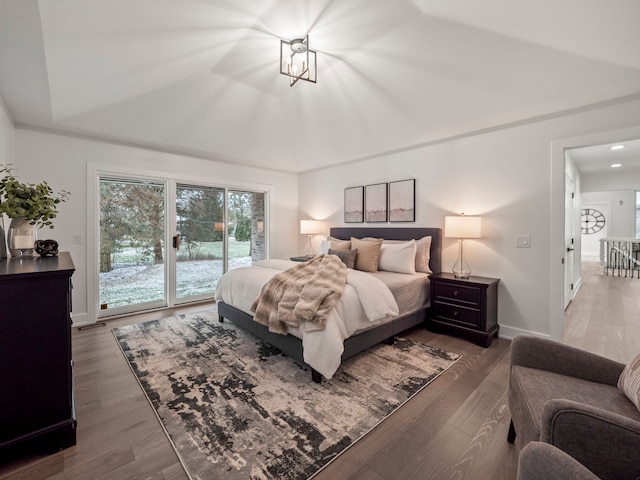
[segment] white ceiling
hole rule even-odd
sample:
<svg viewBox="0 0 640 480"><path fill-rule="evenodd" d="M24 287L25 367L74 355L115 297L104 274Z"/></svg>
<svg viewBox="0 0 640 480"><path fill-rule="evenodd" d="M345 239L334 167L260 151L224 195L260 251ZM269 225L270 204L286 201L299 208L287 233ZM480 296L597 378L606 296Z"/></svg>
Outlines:
<svg viewBox="0 0 640 480"><path fill-rule="evenodd" d="M533 2L499 0L0 0L0 93L16 123L237 163L298 172L402 149L542 115L640 93L640 0L537 0ZM279 72L279 40L297 38L307 33L318 54L318 84L299 82L293 88Z"/></svg>
<svg viewBox="0 0 640 480"><path fill-rule="evenodd" d="M570 149L569 154L574 161L579 171L585 175L596 175L612 173L624 173L632 171L640 170L640 139L619 142L593 146L588 146ZM612 150L611 146L623 146L623 148ZM619 167L612 167L611 165L619 165Z"/></svg>

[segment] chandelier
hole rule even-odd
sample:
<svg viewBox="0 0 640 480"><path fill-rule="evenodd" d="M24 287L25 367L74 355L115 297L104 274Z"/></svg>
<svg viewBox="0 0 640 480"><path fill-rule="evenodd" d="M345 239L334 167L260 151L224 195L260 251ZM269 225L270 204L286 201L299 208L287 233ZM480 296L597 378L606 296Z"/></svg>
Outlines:
<svg viewBox="0 0 640 480"><path fill-rule="evenodd" d="M280 59L280 73L289 77L291 87L299 80L304 80L309 82L316 83L317 74L316 63L316 51L312 50L308 47L308 35L303 38L296 39L289 41L281 40Z"/></svg>

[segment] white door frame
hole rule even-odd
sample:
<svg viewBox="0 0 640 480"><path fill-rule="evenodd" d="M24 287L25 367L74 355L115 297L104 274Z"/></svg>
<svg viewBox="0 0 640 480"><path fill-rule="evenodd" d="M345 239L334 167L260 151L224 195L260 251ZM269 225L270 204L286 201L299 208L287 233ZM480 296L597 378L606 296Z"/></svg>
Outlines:
<svg viewBox="0 0 640 480"><path fill-rule="evenodd" d="M551 142L551 164L550 217L551 221L550 236L550 251L549 312L549 332L552 339L562 341L564 337L564 279L563 272L565 219L564 218L564 203L565 153L566 149L640 139L640 126L628 128L556 140Z"/></svg>

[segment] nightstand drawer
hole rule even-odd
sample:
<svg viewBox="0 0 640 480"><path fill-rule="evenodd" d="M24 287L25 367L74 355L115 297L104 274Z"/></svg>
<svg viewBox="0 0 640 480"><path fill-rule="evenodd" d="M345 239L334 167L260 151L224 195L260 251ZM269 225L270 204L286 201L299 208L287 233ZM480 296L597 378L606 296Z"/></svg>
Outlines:
<svg viewBox="0 0 640 480"><path fill-rule="evenodd" d="M481 322L481 315L479 310L473 309L451 304L439 302L434 302L436 318L442 319L461 324L475 327L479 327Z"/></svg>
<svg viewBox="0 0 640 480"><path fill-rule="evenodd" d="M437 282L435 285L435 300L443 300L451 302L462 303L469 306L476 307L480 305L481 297L480 299L481 290L476 287L462 285L443 282Z"/></svg>

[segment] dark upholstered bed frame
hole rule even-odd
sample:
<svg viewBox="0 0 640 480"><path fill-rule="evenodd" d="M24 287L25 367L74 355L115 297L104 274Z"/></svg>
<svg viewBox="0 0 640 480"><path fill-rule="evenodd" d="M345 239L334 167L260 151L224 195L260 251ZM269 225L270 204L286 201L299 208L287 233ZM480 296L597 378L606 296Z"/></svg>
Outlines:
<svg viewBox="0 0 640 480"><path fill-rule="evenodd" d="M370 237L382 238L390 240L404 240L419 239L425 236L431 236L430 269L435 273L441 273L442 232L440 228L385 228L363 227L335 227L330 229L330 235L335 238L348 240L352 237L359 238ZM283 335L270 332L267 327L254 321L252 315L223 302L217 302L220 323L226 318L230 320L236 325L272 345L304 365L302 341L293 335ZM365 331L345 340L344 345L343 361L383 341L392 341L394 336L414 326L421 324L427 319L428 307L396 318L391 321ZM319 383L321 379L321 374L311 368L313 380Z"/></svg>

